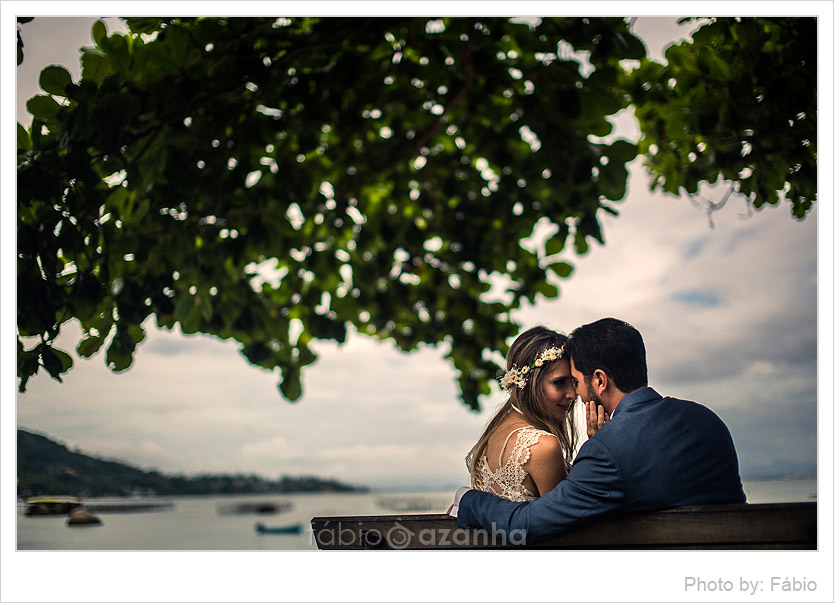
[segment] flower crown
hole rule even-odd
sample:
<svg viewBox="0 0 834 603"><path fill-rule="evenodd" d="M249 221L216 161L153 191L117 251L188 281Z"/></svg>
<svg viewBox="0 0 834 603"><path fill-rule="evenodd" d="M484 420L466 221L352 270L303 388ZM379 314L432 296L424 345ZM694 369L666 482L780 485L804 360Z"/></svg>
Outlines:
<svg viewBox="0 0 834 603"><path fill-rule="evenodd" d="M527 382L527 375L533 369L542 367L546 363L561 359L564 353L564 345L560 347L552 347L545 350L541 353L532 365L521 367L520 369L515 365L501 377L500 382L503 389L510 391L510 386L514 384L520 390L524 388Z"/></svg>

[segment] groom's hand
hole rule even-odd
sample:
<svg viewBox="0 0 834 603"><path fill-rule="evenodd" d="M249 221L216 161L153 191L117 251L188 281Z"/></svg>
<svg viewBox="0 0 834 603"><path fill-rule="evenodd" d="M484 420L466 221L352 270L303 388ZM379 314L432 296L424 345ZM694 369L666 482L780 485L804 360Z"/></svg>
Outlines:
<svg viewBox="0 0 834 603"><path fill-rule="evenodd" d="M590 439L607 421L609 416L604 410L603 406L593 401L585 402L587 434Z"/></svg>

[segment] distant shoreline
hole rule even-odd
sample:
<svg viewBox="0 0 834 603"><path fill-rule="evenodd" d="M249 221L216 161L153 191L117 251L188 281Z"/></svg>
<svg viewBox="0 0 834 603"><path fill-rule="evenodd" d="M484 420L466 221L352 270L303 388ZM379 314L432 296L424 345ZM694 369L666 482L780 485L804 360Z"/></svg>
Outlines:
<svg viewBox="0 0 834 603"><path fill-rule="evenodd" d="M273 480L253 474L229 474L167 475L157 471L146 471L122 462L94 457L78 451L71 451L64 445L44 435L17 429L17 497L61 494L74 495L84 498L113 496L118 497L242 494L277 494L329 492L340 493L367 493L371 488L343 483L335 479L312 476L283 476Z"/></svg>

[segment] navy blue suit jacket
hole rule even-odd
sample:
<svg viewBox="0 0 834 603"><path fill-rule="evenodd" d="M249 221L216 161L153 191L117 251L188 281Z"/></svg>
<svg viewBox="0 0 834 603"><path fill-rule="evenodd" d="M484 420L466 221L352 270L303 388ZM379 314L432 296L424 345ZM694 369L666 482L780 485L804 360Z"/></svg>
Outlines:
<svg viewBox="0 0 834 603"><path fill-rule="evenodd" d="M580 448L568 477L543 496L531 502L514 502L477 490L466 492L461 499L457 519L459 528L480 528L504 534L526 534L526 543L534 544L616 512L655 510L687 505L737 503L746 502L739 474L737 454L728 428L711 410L697 403L661 396L651 388L645 387L628 394L619 403L611 419Z"/></svg>

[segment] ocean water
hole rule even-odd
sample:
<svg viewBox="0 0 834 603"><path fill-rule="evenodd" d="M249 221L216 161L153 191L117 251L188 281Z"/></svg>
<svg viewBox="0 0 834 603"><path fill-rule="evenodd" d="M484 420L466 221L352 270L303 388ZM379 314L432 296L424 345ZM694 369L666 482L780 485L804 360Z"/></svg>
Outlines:
<svg viewBox="0 0 834 603"><path fill-rule="evenodd" d="M67 526L65 515L28 517L23 514L23 506L19 504L17 520L17 550L109 550L132 551L142 550L217 551L240 550L315 550L316 546L310 525L311 518L319 516L379 515L401 512L418 513L444 513L454 498L454 491L407 493L376 493L203 496L177 497L141 500L174 503L173 507L161 511L123 512L96 512L103 524L86 526ZM243 514L220 513L221 507L239 503L268 503L291 502L292 509L274 514L247 513ZM260 534L254 528L258 522L270 528L302 524L301 534ZM417 505L420 510L398 511L385 506L390 502ZM88 499L91 504L100 501Z"/></svg>
<svg viewBox="0 0 834 603"><path fill-rule="evenodd" d="M174 507L164 510L127 513L97 513L103 523L97 526L66 526L66 516L26 517L23 513L23 506L19 504L17 519L17 551L61 550L66 551L97 550L131 551L144 550L194 551L316 550L316 546L310 526L310 519L319 516L380 515L399 513L445 513L454 498L453 491L406 493L318 494L172 497L157 500L174 503ZM744 483L749 503L816 501L817 480L786 480ZM287 502L293 504L290 510L275 514L223 514L219 508L232 503ZM302 524L301 534L259 534L254 527L260 522L268 527ZM412 509L392 508L392 502Z"/></svg>

